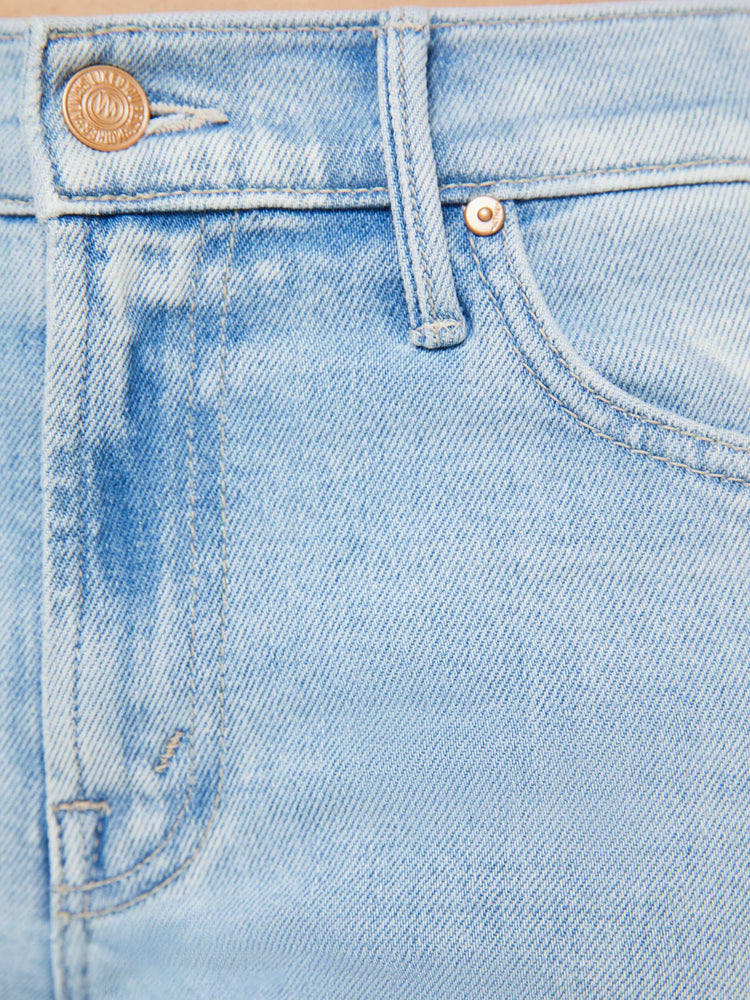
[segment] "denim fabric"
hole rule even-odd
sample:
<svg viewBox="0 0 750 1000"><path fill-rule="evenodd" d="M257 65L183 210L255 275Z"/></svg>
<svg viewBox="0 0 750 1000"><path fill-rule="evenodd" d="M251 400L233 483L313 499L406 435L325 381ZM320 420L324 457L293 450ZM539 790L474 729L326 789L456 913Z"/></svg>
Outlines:
<svg viewBox="0 0 750 1000"><path fill-rule="evenodd" d="M0 997L23 1000L329 1000L745 1000L750 986L750 6L628 4L309 15L170 15L5 23L0 30L0 497ZM95 152L74 139L61 118L61 94L72 73L99 62L124 68L144 87L154 115L146 137L120 153ZM493 237L471 234L462 208L477 192L501 199L507 221Z"/></svg>

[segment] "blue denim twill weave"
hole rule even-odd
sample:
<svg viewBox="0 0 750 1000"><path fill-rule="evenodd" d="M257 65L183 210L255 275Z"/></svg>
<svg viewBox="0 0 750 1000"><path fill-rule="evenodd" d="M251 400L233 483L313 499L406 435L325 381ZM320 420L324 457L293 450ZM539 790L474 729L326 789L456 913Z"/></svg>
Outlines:
<svg viewBox="0 0 750 1000"><path fill-rule="evenodd" d="M749 1000L750 987L750 4L622 4L318 14L189 14L0 22L0 998L27 1000ZM145 89L152 115L146 134L128 149L103 153L78 142L62 118L62 93L73 74L96 64L124 69ZM502 203L506 224L492 236L473 235L462 210L479 193Z"/></svg>

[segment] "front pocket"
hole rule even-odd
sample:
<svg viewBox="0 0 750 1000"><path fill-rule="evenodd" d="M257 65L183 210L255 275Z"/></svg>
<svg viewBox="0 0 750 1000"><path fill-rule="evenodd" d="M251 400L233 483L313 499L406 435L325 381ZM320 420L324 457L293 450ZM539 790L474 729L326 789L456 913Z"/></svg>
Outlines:
<svg viewBox="0 0 750 1000"><path fill-rule="evenodd" d="M733 364L750 337L742 338L743 306L744 273L739 270L743 247L736 248L738 274L733 274L735 294L722 299L706 274L706 290L711 292L697 318L693 349L676 319L673 300L686 285L700 299L683 254L664 255L667 244L682 245L680 234L664 223L650 232L646 226L624 238L628 207L638 203L641 216L647 216L650 203L686 193L704 204L709 191L693 188L626 192L528 204L506 202L506 223L501 233L487 239L466 234L466 246L498 330L508 335L522 364L560 408L603 440L677 469L732 483L750 483L750 437L743 425L743 412L750 413L750 379L741 365ZM661 274L649 272L649 260L662 259ZM640 237L642 260L633 262L636 237ZM664 214L677 226L680 216L672 210ZM551 298L565 327L564 333L550 305ZM723 191L743 185L709 185ZM635 316L622 316L630 301ZM585 212L588 227L580 225ZM723 287L732 286L727 274Z"/></svg>

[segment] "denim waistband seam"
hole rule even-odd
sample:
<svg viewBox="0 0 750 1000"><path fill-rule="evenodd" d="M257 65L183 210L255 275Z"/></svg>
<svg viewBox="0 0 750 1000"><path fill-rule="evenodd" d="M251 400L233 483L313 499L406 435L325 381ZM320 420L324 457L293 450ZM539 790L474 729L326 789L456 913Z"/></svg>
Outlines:
<svg viewBox="0 0 750 1000"><path fill-rule="evenodd" d="M180 195L223 194L371 194L388 193L388 186L375 186L360 188L304 188L256 187L234 188L190 188L159 191L146 191L131 195L99 194L75 196L65 194L60 188L56 188L57 196L68 202L119 201L128 202ZM439 191L470 188L499 187L504 185L592 176L603 176L711 166L750 166L750 159L740 158L721 158L659 164L648 164L617 168L599 168L586 171L575 171L556 174L546 174L520 178L513 177L483 181L452 182L439 185ZM33 199L5 198L23 203L31 203Z"/></svg>
<svg viewBox="0 0 750 1000"><path fill-rule="evenodd" d="M115 25L98 29L94 28L75 32L61 32L49 31L48 43L60 40L73 40L99 37L111 34L163 33L186 34L220 34L235 33L270 34L293 33L368 33L377 37L381 30L377 24L367 25L331 25L234 25L220 26L198 25L151 25L147 26L137 25Z"/></svg>
<svg viewBox="0 0 750 1000"><path fill-rule="evenodd" d="M132 195L107 195L69 196L57 191L59 197L69 202L86 201L136 201L176 195L205 194L277 194L351 194L388 193L388 187L350 188L255 188L251 188L182 189L174 190L142 192Z"/></svg>
<svg viewBox="0 0 750 1000"><path fill-rule="evenodd" d="M383 186L360 188L259 188L255 187L233 188L192 188L144 192L130 195L120 194L67 195L56 187L55 192L60 201L71 204L107 202L136 204L157 199L194 195L330 195L367 194L380 195L388 194L388 188ZM439 185L440 192L490 188L502 194L502 188L510 185L598 176L604 177L643 173L647 174L660 170L675 170L694 167L729 166L750 167L750 159L738 159L695 160L694 162L642 165L624 168L604 168L595 170L480 181L452 182ZM12 211L13 206L31 210L22 214L34 215L34 198L0 194L0 216L4 207ZM724 183L745 183L750 180L749 176L746 180L733 178L725 180L715 178L675 181L676 185ZM603 192L597 190L569 195L514 195L511 200L520 201L548 197L582 197ZM375 205L346 205L338 207L348 210L371 207L388 208L388 204L379 200ZM212 210L201 207L195 211ZM304 211L306 206L297 206ZM217 207L215 211L225 210Z"/></svg>
<svg viewBox="0 0 750 1000"><path fill-rule="evenodd" d="M480 17L474 20L442 20L430 22L431 29L447 29L459 27L473 27L477 28L521 24L538 24L568 22L588 22L612 20L645 20L653 18L670 18L733 15L737 14L748 15L750 11L741 6L702 7L662 10L597 12L599 13L549 15L541 17L530 14L524 17L517 16L484 20ZM156 33L220 33L235 32L258 33L303 32L368 32L376 36L383 30L380 25L374 23L369 25L348 24L330 25L236 25L218 26L196 25L114 25L77 31L51 31L47 40L76 39L119 33ZM419 25L415 23L404 25L409 28L418 29Z"/></svg>
<svg viewBox="0 0 750 1000"><path fill-rule="evenodd" d="M460 20L454 21L446 20L433 22L431 27L436 28L501 26L526 23L537 24L568 22L588 22L612 20L642 20L654 18L675 18L695 16L717 16L737 14L747 15L750 11L743 7L722 6L720 7L702 7L662 10L654 9L647 11L618 11L584 14L562 14L558 16L535 16L531 14L526 17L513 17L483 20L480 16L475 20Z"/></svg>
<svg viewBox="0 0 750 1000"><path fill-rule="evenodd" d="M425 35L427 111L438 204L460 203L481 190L512 200L573 196L634 187L750 180L750 86L747 82L749 5L683 5L665 10L626 3L568 12L446 19L445 14L406 8L400 21L385 13L351 21L232 20L227 14L209 20L183 15L163 20L150 14L141 21L34 21L2 51L5 80L26 60L26 89L14 84L20 111L1 122L0 173L6 214L33 212L42 220L60 215L152 211L228 211L258 208L363 208L388 206L393 198L384 153L377 92L377 49L389 31L394 39ZM154 105L222 108L210 128L160 127L130 150L109 157L80 148L64 126L58 102L69 74L92 60L134 69ZM194 60L239 62L242 82L239 93L226 72L215 81ZM630 74L636 83L625 91L612 86L612 74ZM583 58L590 67L590 84L584 87L573 71ZM175 73L165 81L158 68L162 59L174 59ZM328 72L345 105L319 82ZM277 83L266 81L264 67L276 67ZM664 32L681 38L680 45L664 45ZM308 45L287 42L294 35L311 39ZM461 99L472 113L454 113ZM665 19L680 26L661 30ZM471 33L448 30L473 26Z"/></svg>
<svg viewBox="0 0 750 1000"><path fill-rule="evenodd" d="M750 158L718 158L677 162L635 165L622 167L605 167L588 170L564 172L556 174L544 174L519 178L513 177L476 182L451 182L440 185L440 190L444 191L456 188L473 188L499 186L514 183L528 183L549 180L560 180L578 177L625 174L663 170L675 170L696 167L744 165L750 166Z"/></svg>

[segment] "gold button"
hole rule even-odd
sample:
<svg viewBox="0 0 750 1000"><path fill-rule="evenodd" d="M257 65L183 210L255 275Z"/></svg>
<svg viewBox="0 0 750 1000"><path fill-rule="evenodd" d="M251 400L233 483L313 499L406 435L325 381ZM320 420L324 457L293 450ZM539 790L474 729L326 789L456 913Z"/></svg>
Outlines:
<svg viewBox="0 0 750 1000"><path fill-rule="evenodd" d="M503 227L505 219L505 211L503 205L495 198L488 196L481 196L471 200L464 208L464 216L466 225L474 235L486 236L494 234Z"/></svg>
<svg viewBox="0 0 750 1000"><path fill-rule="evenodd" d="M94 150L111 151L124 149L134 144L143 136L150 118L148 100L143 89L130 74L118 68L105 65L95 65L79 71L68 82L63 93L62 106L63 117L69 130L81 142Z"/></svg>

